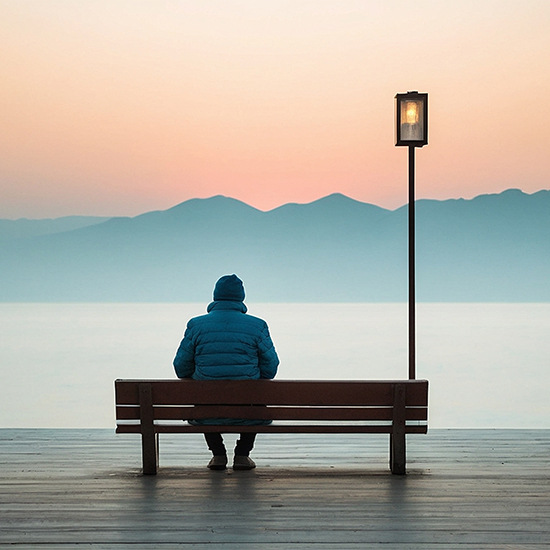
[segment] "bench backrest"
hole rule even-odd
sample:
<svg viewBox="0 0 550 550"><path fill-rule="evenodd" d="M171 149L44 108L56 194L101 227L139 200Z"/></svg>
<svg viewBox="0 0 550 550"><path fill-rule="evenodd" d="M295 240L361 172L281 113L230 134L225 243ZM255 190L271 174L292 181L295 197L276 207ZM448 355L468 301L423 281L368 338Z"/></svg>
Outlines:
<svg viewBox="0 0 550 550"><path fill-rule="evenodd" d="M404 420L427 421L428 391L428 380L366 381L238 380L204 381L186 380L115 380L117 421L135 421L141 419L140 407L153 409L153 420L188 420L220 417L231 418L282 420L342 421L361 420L391 421L395 419L395 408L403 409Z"/></svg>

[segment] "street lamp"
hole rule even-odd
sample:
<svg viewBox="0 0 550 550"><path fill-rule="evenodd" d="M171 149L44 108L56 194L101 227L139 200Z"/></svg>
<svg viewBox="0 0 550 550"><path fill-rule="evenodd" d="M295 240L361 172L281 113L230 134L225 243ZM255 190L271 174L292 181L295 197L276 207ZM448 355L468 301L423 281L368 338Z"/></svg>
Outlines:
<svg viewBox="0 0 550 550"><path fill-rule="evenodd" d="M408 146L409 150L408 161L409 190L408 211L409 259L409 309L408 313L409 323L409 379L415 379L416 349L415 323L416 319L415 308L415 196L414 187L415 165L415 147L422 147L428 143L428 95L419 93L415 91L395 95L396 103L396 146Z"/></svg>

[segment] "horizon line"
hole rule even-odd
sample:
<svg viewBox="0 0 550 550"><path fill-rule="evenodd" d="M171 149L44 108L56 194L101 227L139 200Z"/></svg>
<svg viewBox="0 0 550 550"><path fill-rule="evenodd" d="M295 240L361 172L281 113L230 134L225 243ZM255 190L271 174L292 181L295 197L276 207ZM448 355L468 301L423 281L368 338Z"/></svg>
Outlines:
<svg viewBox="0 0 550 550"><path fill-rule="evenodd" d="M27 217L9 218L0 218L3 221L20 221L24 220L33 221L59 220L60 219L76 217L83 218L104 218L105 220L117 218L133 218L154 212L165 212L192 201L205 201L217 198L222 198L236 201L262 213L268 213L289 205L304 206L310 205L326 199L330 197L339 196L361 204L374 206L390 212L394 212L406 206L407 202L396 208L389 208L373 203L357 199L340 192L333 192L310 201L306 202L297 202L293 201L282 203L276 207L264 210L254 206L244 200L227 195L221 194L217 194L204 197L191 197L166 208L147 210L134 215L116 215L112 216L99 214L70 214L54 217L32 218ZM480 193L469 198L461 197L451 197L443 199L439 199L423 197L415 199L415 203L422 201L444 202L449 201L469 201L474 200L480 197L491 196L496 196L515 191L524 195L531 196L543 192L549 192L550 188L544 188L530 193L516 187L511 187L498 192Z"/></svg>

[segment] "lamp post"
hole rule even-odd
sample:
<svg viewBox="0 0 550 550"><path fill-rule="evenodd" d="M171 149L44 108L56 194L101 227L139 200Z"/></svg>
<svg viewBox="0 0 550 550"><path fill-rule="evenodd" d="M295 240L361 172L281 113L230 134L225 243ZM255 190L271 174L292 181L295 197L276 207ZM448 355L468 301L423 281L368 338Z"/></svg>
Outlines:
<svg viewBox="0 0 550 550"><path fill-rule="evenodd" d="M409 187L408 210L408 270L409 274L408 297L409 301L408 316L409 342L409 379L415 379L416 372L416 340L415 283L415 193L414 189L415 177L415 147L422 147L428 143L428 95L414 91L395 95L396 103L396 146L408 146L409 150L408 157L408 173Z"/></svg>

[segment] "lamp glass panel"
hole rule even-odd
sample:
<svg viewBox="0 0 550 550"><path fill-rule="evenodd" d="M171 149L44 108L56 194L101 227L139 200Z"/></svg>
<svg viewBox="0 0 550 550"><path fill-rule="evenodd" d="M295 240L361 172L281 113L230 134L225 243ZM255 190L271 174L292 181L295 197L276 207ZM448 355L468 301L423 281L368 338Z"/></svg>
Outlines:
<svg viewBox="0 0 550 550"><path fill-rule="evenodd" d="M407 99L405 98L400 100L400 136L402 141L423 141L425 133L424 124L424 102L419 99Z"/></svg>

